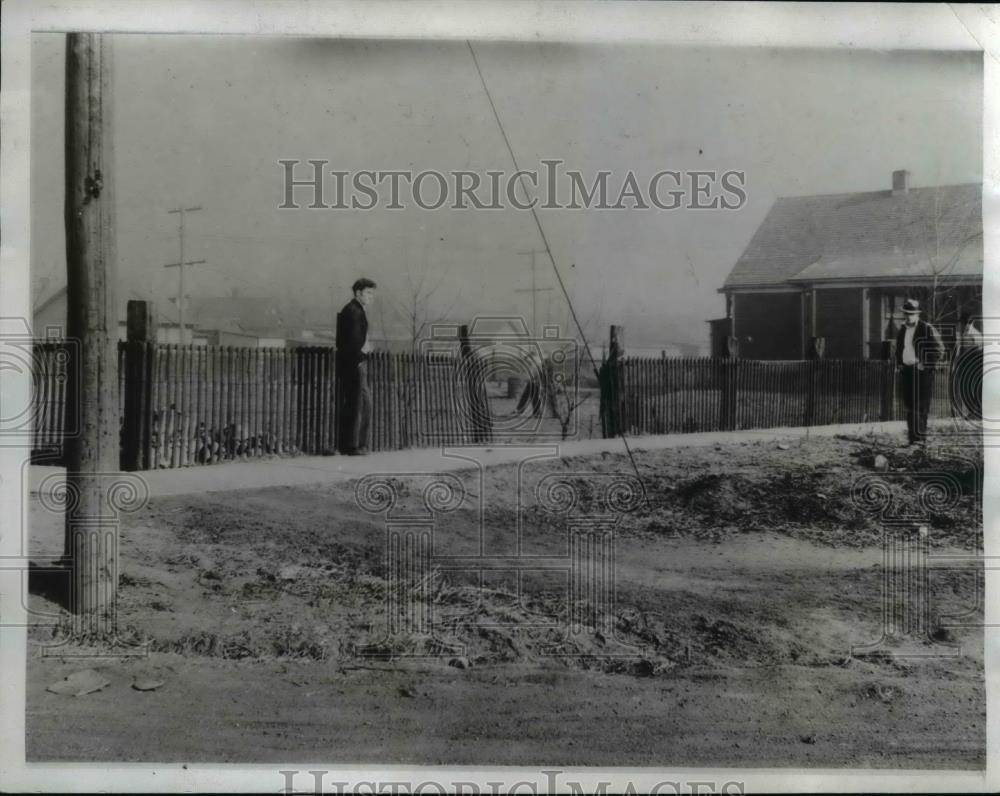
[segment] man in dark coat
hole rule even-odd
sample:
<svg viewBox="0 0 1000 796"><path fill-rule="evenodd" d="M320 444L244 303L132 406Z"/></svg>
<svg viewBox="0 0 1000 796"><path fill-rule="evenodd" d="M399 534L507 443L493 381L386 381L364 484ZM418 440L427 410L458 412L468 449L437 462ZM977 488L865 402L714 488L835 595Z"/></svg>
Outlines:
<svg viewBox="0 0 1000 796"><path fill-rule="evenodd" d="M336 370L338 394L338 447L341 453L349 455L363 455L368 452L367 448L372 404L367 372L367 359L370 348L368 341L368 323L366 308L374 301L376 284L368 279L362 278L353 283L354 298L338 313L336 336Z"/></svg>
<svg viewBox="0 0 1000 796"><path fill-rule="evenodd" d="M920 319L921 311L917 300L909 299L903 303L904 323L898 333L896 343L896 361L901 370L901 391L907 414L908 442L912 444L926 442L927 420L934 375L934 366L944 358L945 350L940 335L932 325Z"/></svg>

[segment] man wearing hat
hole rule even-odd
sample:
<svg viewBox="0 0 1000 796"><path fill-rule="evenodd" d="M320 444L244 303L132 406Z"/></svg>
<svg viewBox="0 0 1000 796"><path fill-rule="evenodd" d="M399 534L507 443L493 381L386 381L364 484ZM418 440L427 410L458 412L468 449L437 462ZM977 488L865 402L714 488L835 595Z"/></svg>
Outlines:
<svg viewBox="0 0 1000 796"><path fill-rule="evenodd" d="M920 319L921 311L917 299L907 299L903 305L904 323L898 333L896 343L896 360L901 369L901 382L902 396L907 412L907 424L909 445L926 441L927 420L934 375L934 366L944 358L945 350L940 335L932 325Z"/></svg>

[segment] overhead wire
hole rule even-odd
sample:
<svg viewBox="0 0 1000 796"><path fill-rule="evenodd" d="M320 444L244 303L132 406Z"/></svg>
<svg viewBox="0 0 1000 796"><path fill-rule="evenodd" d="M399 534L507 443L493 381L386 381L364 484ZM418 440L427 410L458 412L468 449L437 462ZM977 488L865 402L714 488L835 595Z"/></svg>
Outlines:
<svg viewBox="0 0 1000 796"><path fill-rule="evenodd" d="M600 385L600 374L589 344L564 281L556 263L552 250L536 209L533 203L528 206L560 288L563 294L577 330L593 369L595 375ZM518 182L526 200L529 196L524 185L523 176L514 151L486 81L478 58L470 40L465 40L485 94L514 167ZM622 441L634 472L645 492L645 487L630 446L623 430L619 427L618 434Z"/></svg>

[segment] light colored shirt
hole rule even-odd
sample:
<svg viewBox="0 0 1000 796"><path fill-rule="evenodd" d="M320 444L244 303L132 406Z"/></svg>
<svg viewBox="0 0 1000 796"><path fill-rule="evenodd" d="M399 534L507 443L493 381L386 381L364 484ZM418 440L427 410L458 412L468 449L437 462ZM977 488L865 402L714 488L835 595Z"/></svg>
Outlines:
<svg viewBox="0 0 1000 796"><path fill-rule="evenodd" d="M904 365L917 365L917 358L913 342L916 329L916 325L912 326L905 326L902 357L902 361Z"/></svg>

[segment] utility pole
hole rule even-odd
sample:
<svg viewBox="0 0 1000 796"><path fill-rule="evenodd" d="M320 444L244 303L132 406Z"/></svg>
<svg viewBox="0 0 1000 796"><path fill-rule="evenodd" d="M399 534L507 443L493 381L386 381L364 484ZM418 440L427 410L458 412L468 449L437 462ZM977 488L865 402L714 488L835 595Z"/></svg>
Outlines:
<svg viewBox="0 0 1000 796"><path fill-rule="evenodd" d="M178 297L170 297L169 299L170 303L178 306L178 311L181 312L189 306L188 303L191 297L190 294L184 294L183 299L183 307L179 307Z"/></svg>
<svg viewBox="0 0 1000 796"><path fill-rule="evenodd" d="M191 266L205 263L205 260L185 261L185 213L200 211L204 208L200 206L186 208L182 206L168 211L169 214L179 214L179 246L180 254L178 262L164 265L164 267L179 267L179 275L178 296L176 302L178 309L179 339L180 344L185 344L184 306L185 302L184 285L184 266Z"/></svg>
<svg viewBox="0 0 1000 796"><path fill-rule="evenodd" d="M532 335L537 335L538 331L537 318L537 303L536 301L537 293L552 291L552 287L542 288L536 287L536 254L548 254L543 250L530 250L528 251L520 251L516 254L523 256L530 256L532 280L532 287L530 289L518 289L513 292L520 293L530 292L532 295Z"/></svg>
<svg viewBox="0 0 1000 796"><path fill-rule="evenodd" d="M67 417L78 421L79 433L66 438L66 504L64 558L71 569L70 605L79 631L105 636L112 634L117 584L117 524L109 517L107 503L113 503L108 477L119 472L119 425L116 275L114 222L111 61L111 38L95 33L69 33L66 38L65 179L64 213L67 277L67 337L79 346L68 362Z"/></svg>

